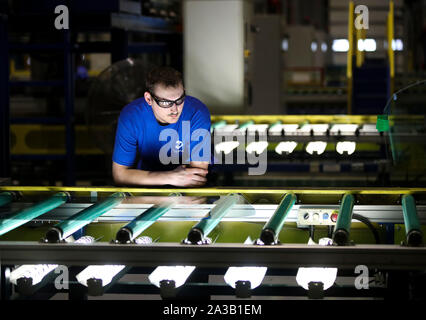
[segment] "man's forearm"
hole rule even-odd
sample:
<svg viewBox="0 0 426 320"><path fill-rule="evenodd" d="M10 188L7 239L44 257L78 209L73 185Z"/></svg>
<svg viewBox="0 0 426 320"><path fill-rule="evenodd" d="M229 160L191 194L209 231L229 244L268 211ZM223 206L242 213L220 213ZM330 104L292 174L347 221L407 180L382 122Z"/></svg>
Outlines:
<svg viewBox="0 0 426 320"><path fill-rule="evenodd" d="M124 185L163 185L170 184L166 171L148 171L136 169L127 169L121 170L119 174L114 174L114 179L117 184Z"/></svg>

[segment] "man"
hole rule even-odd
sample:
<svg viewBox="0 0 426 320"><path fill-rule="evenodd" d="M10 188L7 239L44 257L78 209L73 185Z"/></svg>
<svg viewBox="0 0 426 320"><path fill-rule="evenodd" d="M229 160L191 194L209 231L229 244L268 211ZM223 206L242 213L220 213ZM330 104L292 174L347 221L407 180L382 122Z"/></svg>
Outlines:
<svg viewBox="0 0 426 320"><path fill-rule="evenodd" d="M115 183L122 185L169 185L183 187L196 187L205 184L208 171L210 144L210 114L206 106L199 100L185 94L182 76L179 72L169 67L158 67L149 72L146 79L146 91L143 97L132 102L121 111L118 123L114 148L112 173ZM195 132L199 138L202 131L201 142L209 151L204 153L201 157L193 156L198 142L193 139ZM170 163L166 163L170 154L175 156ZM169 133L176 132L175 139ZM165 140L165 136L171 138Z"/></svg>

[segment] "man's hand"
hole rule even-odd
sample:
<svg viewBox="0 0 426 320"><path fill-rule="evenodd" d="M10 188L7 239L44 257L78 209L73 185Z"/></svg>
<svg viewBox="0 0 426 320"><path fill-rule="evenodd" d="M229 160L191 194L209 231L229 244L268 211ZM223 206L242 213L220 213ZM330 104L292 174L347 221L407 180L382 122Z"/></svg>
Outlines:
<svg viewBox="0 0 426 320"><path fill-rule="evenodd" d="M173 170L169 174L170 180L170 184L175 186L190 187L202 186L207 182L206 175L208 174L208 170L201 168L193 168L182 165Z"/></svg>

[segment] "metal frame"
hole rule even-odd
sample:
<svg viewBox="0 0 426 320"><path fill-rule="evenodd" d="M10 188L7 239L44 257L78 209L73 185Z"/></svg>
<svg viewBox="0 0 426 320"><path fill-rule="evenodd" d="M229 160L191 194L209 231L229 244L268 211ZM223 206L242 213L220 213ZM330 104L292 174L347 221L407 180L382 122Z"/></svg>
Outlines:
<svg viewBox="0 0 426 320"><path fill-rule="evenodd" d="M426 247L405 247L397 245L365 245L343 246L320 246L293 244L277 245L269 246L233 244L190 245L171 243L156 243L148 245L97 243L90 245L84 245L69 243L47 244L35 242L15 242L5 241L0 243L0 259L2 265L51 263L67 265L118 264L133 266L184 265L191 265L199 267L259 266L274 268L323 267L353 268L358 265L366 265L370 268L375 268L395 270L424 270L426 266Z"/></svg>

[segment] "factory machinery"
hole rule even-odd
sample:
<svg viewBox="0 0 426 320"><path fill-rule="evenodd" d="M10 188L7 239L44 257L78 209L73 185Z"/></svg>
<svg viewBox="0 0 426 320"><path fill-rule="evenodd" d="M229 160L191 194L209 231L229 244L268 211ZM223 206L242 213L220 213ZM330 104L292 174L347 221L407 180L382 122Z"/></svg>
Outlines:
<svg viewBox="0 0 426 320"><path fill-rule="evenodd" d="M268 297L330 298L401 299L420 300L425 298L426 270L426 250L422 243L426 220L426 189L371 189L239 189L217 188L180 189L65 187L34 187L2 186L0 190L0 237L1 299L48 299L58 294L68 293L68 299L104 298L111 294L136 294L151 298L155 295L164 299L210 299L228 297L248 298L253 296Z"/></svg>
<svg viewBox="0 0 426 320"><path fill-rule="evenodd" d="M213 115L211 123L212 141L212 151L218 161L211 168L218 178L215 185L268 186L284 186L288 185L301 187L324 186L340 187L349 183L353 186L380 185L389 185L389 181L405 179L405 173L400 177L390 170L390 164L387 154L388 143L386 133L379 132L376 127L377 117L364 115L273 115L258 116L250 115ZM35 156L39 154L54 155L62 154L65 150L58 137L64 136L64 128L60 126L40 126L16 124L11 126L12 143L11 150L12 157L23 156ZM98 167L102 157L106 157L109 165L115 136L115 125L119 112L118 110L113 122L109 125L94 127L76 126L76 151L77 159L91 169L90 176L93 177L93 168ZM247 154L252 153L256 158L266 151L267 157L266 176L247 176L248 168L256 165L247 162ZM77 168L80 180L86 180L85 167ZM29 177L22 176L18 167L14 169L16 179L21 180ZM424 133L416 132L409 137L421 140ZM44 144L40 145L36 137L43 138ZM230 162L225 161L227 156L232 156L234 160ZM237 161L240 151L244 161ZM105 177L104 168L98 175ZM44 181L47 177L40 177ZM332 174L334 179L330 181Z"/></svg>

